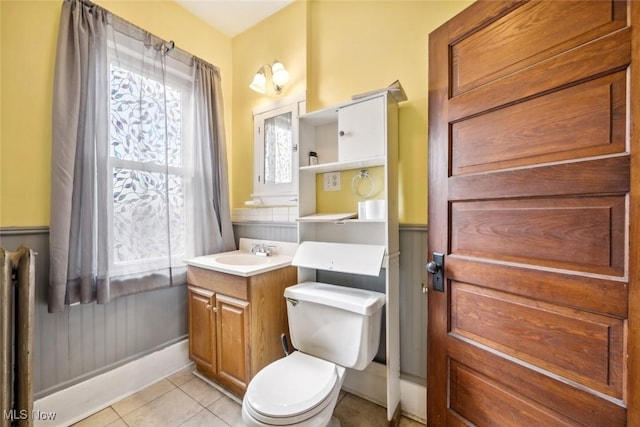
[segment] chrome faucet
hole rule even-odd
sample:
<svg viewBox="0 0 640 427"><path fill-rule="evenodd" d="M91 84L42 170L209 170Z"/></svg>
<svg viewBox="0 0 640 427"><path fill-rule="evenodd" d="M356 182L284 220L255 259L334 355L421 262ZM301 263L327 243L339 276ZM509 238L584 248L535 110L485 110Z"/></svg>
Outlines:
<svg viewBox="0 0 640 427"><path fill-rule="evenodd" d="M251 252L252 254L256 254L264 249L262 244L253 243L251 247Z"/></svg>
<svg viewBox="0 0 640 427"><path fill-rule="evenodd" d="M278 247L275 245L267 245L260 243L253 243L251 247L251 253L258 256L271 256L272 254L272 249L274 249Z"/></svg>

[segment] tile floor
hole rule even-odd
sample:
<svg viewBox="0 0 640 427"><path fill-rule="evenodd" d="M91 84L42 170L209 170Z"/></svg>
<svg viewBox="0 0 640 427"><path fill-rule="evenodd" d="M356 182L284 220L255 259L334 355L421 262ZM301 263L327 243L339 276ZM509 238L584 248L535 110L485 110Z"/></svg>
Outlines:
<svg viewBox="0 0 640 427"><path fill-rule="evenodd" d="M193 374L194 367L190 366L146 388L75 424L80 427L111 427L156 426L169 427L175 426L190 427L206 426L211 427L243 426L241 415L241 405ZM348 393L342 392L335 414L340 420L342 427L382 427L387 425L385 408ZM404 427L420 427L424 425L403 416L400 425Z"/></svg>

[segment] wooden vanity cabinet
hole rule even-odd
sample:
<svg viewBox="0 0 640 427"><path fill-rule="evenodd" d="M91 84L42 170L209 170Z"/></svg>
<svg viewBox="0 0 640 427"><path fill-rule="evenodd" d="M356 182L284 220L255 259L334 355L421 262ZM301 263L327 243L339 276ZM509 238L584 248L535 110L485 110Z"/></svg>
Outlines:
<svg viewBox="0 0 640 427"><path fill-rule="evenodd" d="M189 321L189 355L199 371L235 394L243 396L249 381L261 369L268 364L284 356L280 340L281 333L288 333L288 329L284 289L288 286L297 283L297 269L293 267L286 267L249 277L237 276L197 267L189 266L187 272Z"/></svg>
<svg viewBox="0 0 640 427"><path fill-rule="evenodd" d="M216 354L217 362L217 376L225 383L244 391L251 377L251 370L249 354L251 343L249 332L249 321L250 315L249 302L227 297L219 294L216 299L216 308L217 322L216 326L217 348Z"/></svg>
<svg viewBox="0 0 640 427"><path fill-rule="evenodd" d="M195 362L198 366L208 371L214 371L216 358L216 339L215 335L216 331L215 313L211 308L215 303L215 294L211 291L205 289L189 286L188 289L188 308L189 316L188 321L189 343L189 355L191 360Z"/></svg>

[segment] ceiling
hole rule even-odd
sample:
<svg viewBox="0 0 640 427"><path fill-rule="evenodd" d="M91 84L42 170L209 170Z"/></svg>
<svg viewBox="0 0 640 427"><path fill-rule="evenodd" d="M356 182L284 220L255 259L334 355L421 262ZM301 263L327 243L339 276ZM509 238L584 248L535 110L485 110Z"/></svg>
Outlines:
<svg viewBox="0 0 640 427"><path fill-rule="evenodd" d="M233 37L238 34L246 30L281 9L294 0L175 0L175 1L194 14L229 37Z"/></svg>

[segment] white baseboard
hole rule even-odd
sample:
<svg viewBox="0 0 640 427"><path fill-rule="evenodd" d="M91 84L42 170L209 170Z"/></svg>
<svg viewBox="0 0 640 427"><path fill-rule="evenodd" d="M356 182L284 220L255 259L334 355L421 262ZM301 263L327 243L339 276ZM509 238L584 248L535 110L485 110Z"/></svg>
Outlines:
<svg viewBox="0 0 640 427"><path fill-rule="evenodd" d="M426 386L402 379L400 380L401 394L401 406L402 414L417 421L426 424L426 405L427 395Z"/></svg>
<svg viewBox="0 0 640 427"><path fill-rule="evenodd" d="M67 426L79 421L148 386L191 364L188 355L188 340L181 341L128 363L112 370L42 398L34 402L34 414L44 414L49 420L35 419L33 425L45 427ZM56 414L52 420L50 414Z"/></svg>
<svg viewBox="0 0 640 427"><path fill-rule="evenodd" d="M349 392L385 407L386 407L386 366L373 361L364 371L347 370L347 375L344 382L343 389ZM408 417L424 423L426 419L426 387L400 378L400 403L402 414Z"/></svg>
<svg viewBox="0 0 640 427"><path fill-rule="evenodd" d="M75 385L34 401L34 412L45 415L46 419L34 419L35 427L46 427L67 426L79 421L152 384L191 364L188 355L188 340L184 340L158 351ZM348 370L343 388L349 392L386 407L386 366L375 362L363 371ZM400 386L402 414L418 421L424 422L426 418L426 386L401 379ZM48 414L55 414L55 418L51 418Z"/></svg>

